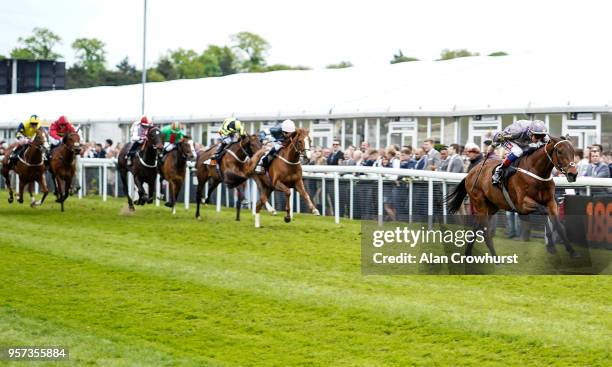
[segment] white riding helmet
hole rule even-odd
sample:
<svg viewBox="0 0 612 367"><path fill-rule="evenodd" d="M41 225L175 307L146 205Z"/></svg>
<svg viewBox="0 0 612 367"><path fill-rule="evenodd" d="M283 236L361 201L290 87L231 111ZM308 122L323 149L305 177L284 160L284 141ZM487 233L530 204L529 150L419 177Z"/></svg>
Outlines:
<svg viewBox="0 0 612 367"><path fill-rule="evenodd" d="M296 131L295 124L293 121L288 119L289 120L284 120L281 125L281 128L283 132L292 133Z"/></svg>

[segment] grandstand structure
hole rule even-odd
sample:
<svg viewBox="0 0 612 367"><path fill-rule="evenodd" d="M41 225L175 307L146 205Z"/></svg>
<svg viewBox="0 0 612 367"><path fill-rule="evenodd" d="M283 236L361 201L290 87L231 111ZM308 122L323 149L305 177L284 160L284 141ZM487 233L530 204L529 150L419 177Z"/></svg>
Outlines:
<svg viewBox="0 0 612 367"><path fill-rule="evenodd" d="M278 121L288 118L294 119L299 126L309 128L315 145L330 146L332 139L339 139L343 146L359 144L366 139L372 147L384 147L390 144L418 146L429 136L442 143L482 143L493 131L503 128L518 119L540 119L546 122L553 135L569 134L576 148L600 143L607 149L612 149L612 95L609 91L612 79L607 61L582 55L543 58L534 56L469 57L443 61L418 61L369 68L355 67L343 69L299 70L241 74L220 77L147 83L146 112L157 123L167 123L174 120L184 122L195 141L208 145L214 142L220 123L225 117L234 116L244 121L249 132L264 130ZM0 140L13 138L18 124L33 112L49 123L63 114L82 126L85 139L99 141L110 137L117 141L127 141L129 124L140 115L141 85L100 87L7 95L0 96Z"/></svg>

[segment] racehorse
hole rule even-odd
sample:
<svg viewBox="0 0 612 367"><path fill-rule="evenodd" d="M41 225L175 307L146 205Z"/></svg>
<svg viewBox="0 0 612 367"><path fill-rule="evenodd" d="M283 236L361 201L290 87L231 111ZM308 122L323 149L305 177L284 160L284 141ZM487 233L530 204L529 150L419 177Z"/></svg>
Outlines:
<svg viewBox="0 0 612 367"><path fill-rule="evenodd" d="M539 206L544 206L547 210L549 221L546 222L547 236L550 236L547 247L548 252L552 253L556 252L552 238L551 222L563 241L566 249L572 258L578 256L568 240L566 232L560 221L558 208L555 199L555 185L551 175L553 168L564 174L569 182L575 182L577 174L576 166L574 162L574 150L570 141L565 137L551 138L546 144L520 159L516 168L517 172L502 184L506 185L510 201L506 200L501 188L492 184L492 174L499 161L485 161L474 167L446 199L450 214L458 211L466 195L468 195L473 208L477 223L477 228L483 230L489 227L485 232L485 241L491 255L496 255L492 240L491 226L488 226L490 219L498 210L515 211L522 215L526 215L535 212ZM466 245L466 256L471 256L474 241ZM512 165L506 169L513 169Z"/></svg>
<svg viewBox="0 0 612 367"><path fill-rule="evenodd" d="M134 211L134 204L132 199L129 194L128 185L128 171L132 173L136 185L138 190L139 198L135 204L142 205L146 203L152 203L155 197L158 168L158 158L162 152L163 146L160 129L156 127L151 127L148 131L144 143L136 153L132 160L132 165L128 167L126 155L131 147L132 143L126 144L121 150L119 154L117 165L126 194L130 211ZM149 193L147 194L143 186L144 182L147 184Z"/></svg>
<svg viewBox="0 0 612 367"><path fill-rule="evenodd" d="M235 188L237 193L238 198L235 203L236 209L236 221L240 221L240 211L242 202L244 199L244 185L242 185L248 178L245 172L245 168L246 164L256 151L262 148L262 144L257 135L253 134L241 138L238 142L231 145L227 148L221 159L217 162L218 167L203 163L211 158L215 151L216 145L205 151L199 152L196 164L196 169L198 181L198 185L196 191L196 219L201 219L200 210L203 189L206 182L210 179L212 183L209 185L205 203L209 204L212 193L219 184L223 182L231 189Z"/></svg>
<svg viewBox="0 0 612 367"><path fill-rule="evenodd" d="M277 156L270 164L265 175L255 174L254 170L261 156L266 153L265 149L259 150L253 157L246 170L247 174L255 179L260 191L260 199L256 206L255 227L260 228L260 209L267 201L271 194L275 190L285 193L286 198L285 204L286 214L283 220L287 223L291 221L290 208L290 202L291 188L295 188L304 199L312 213L315 215L321 215L313 203L303 184L300 160L303 155L310 157L310 143L309 132L307 129L299 128L289 137L286 145L280 151Z"/></svg>
<svg viewBox="0 0 612 367"><path fill-rule="evenodd" d="M79 133L67 133L62 139L62 143L52 152L52 156L50 161L49 170L52 176L55 188L56 202L61 203L61 211L64 212L64 202L68 197L72 181L76 171L76 156L80 153L81 147Z"/></svg>
<svg viewBox="0 0 612 367"><path fill-rule="evenodd" d="M184 137L176 144L176 148L166 155L160 168L160 180L166 180L169 186L169 196L166 200L165 206L172 208L172 214L176 214L176 202L186 174L187 161L194 159L194 152L193 143L189 137Z"/></svg>
<svg viewBox="0 0 612 367"><path fill-rule="evenodd" d="M18 160L14 167L10 167L10 153L17 147L15 145L7 151L3 161L1 172L9 192L8 202L12 203L14 199L10 181L9 171L12 169L19 176L18 202L23 203L24 188L27 183L31 199L31 208L42 205L48 193L48 189L44 173L46 169L44 158L49 146L46 133L43 128L39 128L36 132L34 139L29 143L24 152L18 156ZM40 201L36 202L32 190L34 182L38 182L41 188L43 195Z"/></svg>

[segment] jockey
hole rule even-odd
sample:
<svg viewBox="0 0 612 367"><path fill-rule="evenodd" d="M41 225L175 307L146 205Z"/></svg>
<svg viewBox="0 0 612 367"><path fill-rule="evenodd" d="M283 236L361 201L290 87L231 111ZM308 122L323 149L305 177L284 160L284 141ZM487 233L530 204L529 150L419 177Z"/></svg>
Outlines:
<svg viewBox="0 0 612 367"><path fill-rule="evenodd" d="M61 142L64 136L69 133L75 133L76 131L73 126L66 117L62 115L56 121L51 124L49 132L50 136L51 151L58 146Z"/></svg>
<svg viewBox="0 0 612 367"><path fill-rule="evenodd" d="M131 166L131 160L134 155L138 149L142 144L146 138L148 131L154 125L145 114L138 120L134 121L130 129L131 133L131 139L132 145L127 155L127 164Z"/></svg>
<svg viewBox="0 0 612 367"><path fill-rule="evenodd" d="M25 148L30 141L35 137L38 129L40 128L41 122L37 115L31 115L29 119L19 125L16 135L17 147L13 151L10 157L10 160L13 165L15 164L18 156Z"/></svg>
<svg viewBox="0 0 612 367"><path fill-rule="evenodd" d="M220 156L222 152L228 144L238 142L239 137L246 136L245 130L240 121L232 117L230 117L225 119L219 133L221 140L221 145L220 143L213 157L213 161L219 161Z"/></svg>
<svg viewBox="0 0 612 367"><path fill-rule="evenodd" d="M270 128L270 134L274 140L273 141L273 147L265 154L261 157L255 170L256 173L260 174L264 172L264 167L268 167L277 152L282 148L285 141L290 135L296 131L295 125L292 120L285 120L278 126Z"/></svg>
<svg viewBox="0 0 612 367"><path fill-rule="evenodd" d="M504 160L501 165L497 166L492 179L494 184L499 184L502 174L502 170L506 168L520 157L523 153L525 148L538 148L549 141L548 134L545 124L539 120L530 121L528 120L519 120L508 126L502 131L495 134L493 138L495 145L502 144L505 149L510 153Z"/></svg>
<svg viewBox="0 0 612 367"><path fill-rule="evenodd" d="M174 149L176 145L185 135L184 131L182 130L178 121L174 121L169 125L162 128L161 130L164 140L164 155L170 152Z"/></svg>

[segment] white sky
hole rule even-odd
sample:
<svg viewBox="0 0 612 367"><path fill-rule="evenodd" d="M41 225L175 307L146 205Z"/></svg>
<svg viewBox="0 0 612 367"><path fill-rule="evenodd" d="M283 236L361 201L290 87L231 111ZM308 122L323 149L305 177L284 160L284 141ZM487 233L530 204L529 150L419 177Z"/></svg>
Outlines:
<svg viewBox="0 0 612 367"><path fill-rule="evenodd" d="M259 34L271 44L267 62L320 67L347 59L359 67L387 63L398 49L402 49L405 55L427 60L437 59L442 48L464 48L484 54L500 50L513 54L590 54L611 59L612 3L604 1L491 0L487 1L401 0L352 1L346 0L320 0L286 1L258 0L206 1L184 0L148 0L147 65L152 65L167 49L191 48L201 52L208 44L229 45L231 34L246 30ZM105 42L109 67L114 67L125 55L140 68L142 55L142 14L143 0L11 0L0 2L0 54L7 56L16 45L18 36L28 36L34 27L47 27L62 37L63 43L57 50L70 64L75 59L70 45L74 39L82 37L97 37Z"/></svg>

